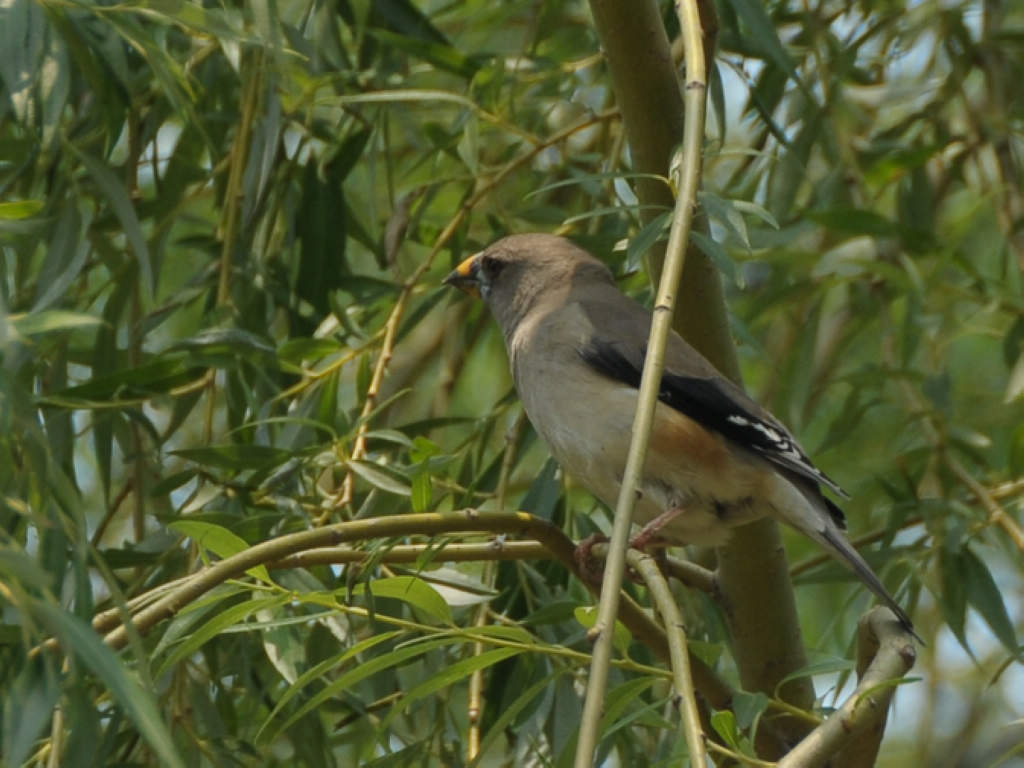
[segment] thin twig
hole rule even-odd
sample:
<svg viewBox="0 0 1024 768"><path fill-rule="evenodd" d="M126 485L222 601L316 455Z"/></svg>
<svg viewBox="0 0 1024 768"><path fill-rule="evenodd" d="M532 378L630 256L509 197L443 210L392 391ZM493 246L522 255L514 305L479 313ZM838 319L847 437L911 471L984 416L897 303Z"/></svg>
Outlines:
<svg viewBox="0 0 1024 768"><path fill-rule="evenodd" d="M969 471L954 457L948 452L944 452L943 457L947 466L971 491L989 514L988 522L999 525L1008 534L1020 551L1024 551L1024 532L1014 519L1006 513L985 487L971 475Z"/></svg>
<svg viewBox="0 0 1024 768"><path fill-rule="evenodd" d="M468 708L467 717L469 723L467 743L467 759L470 763L478 757L482 742L481 725L484 703L484 682L485 668L473 670L469 682ZM507 431L505 438L505 448L495 495L495 504L497 512L504 512L511 473L514 467L520 437L526 420L525 412L521 412ZM493 587L497 572L494 560L489 560L484 567L481 580L488 588ZM486 602L479 606L474 617L474 626L481 627L487 624L490 607ZM474 643L473 654L477 657L485 652L485 646L482 641ZM504 542L494 541L500 547Z"/></svg>
<svg viewBox="0 0 1024 768"><path fill-rule="evenodd" d="M389 548L386 552L377 554L350 546L320 547L287 556L265 564L269 570L282 570L327 565L358 564L371 560L392 565L414 563L429 555L432 562L487 562L536 559L550 557L550 551L547 546L536 541L506 541L495 539L490 541L477 543L447 543L442 548L434 544L419 544L397 545Z"/></svg>
<svg viewBox="0 0 1024 768"><path fill-rule="evenodd" d="M706 766L707 757L696 698L689 665L689 655L685 630L681 614L668 584L652 556L630 548L626 554L627 563L640 574L649 589L653 601L662 619L668 641L676 702L681 709L683 729L687 744L691 766Z"/></svg>
<svg viewBox="0 0 1024 768"><path fill-rule="evenodd" d="M760 768L775 768L777 764L773 762L762 760L749 756L728 748L715 742L709 741L707 745L710 751L727 757L739 764L753 766Z"/></svg>

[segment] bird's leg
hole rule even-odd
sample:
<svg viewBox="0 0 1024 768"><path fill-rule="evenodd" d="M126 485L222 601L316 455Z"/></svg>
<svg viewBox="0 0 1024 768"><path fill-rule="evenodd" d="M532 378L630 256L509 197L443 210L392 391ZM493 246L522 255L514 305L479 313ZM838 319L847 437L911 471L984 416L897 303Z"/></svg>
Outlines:
<svg viewBox="0 0 1024 768"><path fill-rule="evenodd" d="M599 567L592 553L593 548L596 544L608 542L608 537L599 533L594 533L577 543L574 553L574 559L581 575L585 580L593 584L600 584L603 576L603 565Z"/></svg>
<svg viewBox="0 0 1024 768"><path fill-rule="evenodd" d="M654 545L655 550L653 556L660 567L664 565L665 558L664 541L659 535L661 530L684 511L682 504L674 504L646 524L629 542L628 547L645 553ZM603 574L603 566L598 566L592 553L593 547L598 544L609 542L608 536L596 532L578 543L574 552L574 559L582 576L591 583L600 584ZM635 574L629 578L635 579Z"/></svg>
<svg viewBox="0 0 1024 768"><path fill-rule="evenodd" d="M630 541L630 547L644 552L652 543L661 543L660 532L669 524L683 513L685 509L683 505L674 501L667 509L647 523Z"/></svg>

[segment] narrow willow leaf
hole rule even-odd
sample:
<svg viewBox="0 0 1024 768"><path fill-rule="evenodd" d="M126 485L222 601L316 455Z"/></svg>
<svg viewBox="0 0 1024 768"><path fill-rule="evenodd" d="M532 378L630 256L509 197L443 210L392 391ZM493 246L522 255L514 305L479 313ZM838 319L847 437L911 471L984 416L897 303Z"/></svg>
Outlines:
<svg viewBox="0 0 1024 768"><path fill-rule="evenodd" d="M728 710L722 710L714 713L711 717L711 725L713 729L723 740L729 746L736 750L740 750L739 735L737 728L736 718L732 712Z"/></svg>
<svg viewBox="0 0 1024 768"><path fill-rule="evenodd" d="M395 474L384 469L380 465L365 461L352 459L346 462L347 466L357 475L375 487L387 492L403 496L410 496L412 491L408 482Z"/></svg>
<svg viewBox="0 0 1024 768"><path fill-rule="evenodd" d="M623 657L628 657L628 650L633 637L624 624L617 620L614 627L613 636L613 644ZM584 628L591 629L596 625L598 612L596 606L578 606L573 613L575 618Z"/></svg>
<svg viewBox="0 0 1024 768"><path fill-rule="evenodd" d="M792 60L779 38L776 28L764 5L756 0L729 0L729 4L737 15L744 23L749 40L764 56L795 80L799 79Z"/></svg>
<svg viewBox="0 0 1024 768"><path fill-rule="evenodd" d="M263 469L287 460L291 454L286 450L264 445L250 444L232 444L217 445L177 450L170 453L205 466L236 470L248 470Z"/></svg>
<svg viewBox="0 0 1024 768"><path fill-rule="evenodd" d="M0 219L15 220L29 218L40 212L44 207L44 202L41 200L20 200L22 201L4 202L0 202Z"/></svg>
<svg viewBox="0 0 1024 768"><path fill-rule="evenodd" d="M352 590L352 594L360 595L368 591L376 598L386 597L400 600L447 624L452 623L451 609L442 596L424 580L413 576L396 576L392 577L374 579L368 582L361 583Z"/></svg>
<svg viewBox="0 0 1024 768"><path fill-rule="evenodd" d="M64 310L44 310L28 314L8 315L7 320L18 333L24 336L39 335L60 331L72 330L95 326L102 323L102 319L88 314Z"/></svg>
<svg viewBox="0 0 1024 768"><path fill-rule="evenodd" d="M522 653L524 649L507 647L494 649L471 655L464 659L442 668L425 681L404 694L381 725L381 730L385 731L394 718L422 699L434 694L467 677L478 670L482 670Z"/></svg>
<svg viewBox="0 0 1024 768"><path fill-rule="evenodd" d="M305 702L281 724L271 737L272 741L299 719L316 710L326 702L359 683L385 670L399 666L418 658L431 650L458 642L458 638L442 637L409 645L404 645L380 656L368 660L338 677Z"/></svg>
<svg viewBox="0 0 1024 768"><path fill-rule="evenodd" d="M707 236L700 232L693 232L691 236L700 249L731 282L739 287L744 287L735 263L724 247L712 238Z"/></svg>
<svg viewBox="0 0 1024 768"><path fill-rule="evenodd" d="M217 612L215 616L185 636L180 644L175 647L161 663L154 677L159 678L176 664L191 655L212 638L243 622L251 615L258 611L278 608L291 600L290 595L276 595L269 597L260 597L232 605Z"/></svg>
<svg viewBox="0 0 1024 768"><path fill-rule="evenodd" d="M777 683L777 687L780 688L790 681L811 677L817 675L828 675L852 671L855 667L852 660L839 658L833 658L809 664L787 675Z"/></svg>
<svg viewBox="0 0 1024 768"><path fill-rule="evenodd" d="M978 611L988 624L995 635L1011 654L1020 658L1020 651L1013 622L1010 618L1001 592L988 567L969 549L965 549L962 554L966 596L969 603Z"/></svg>
<svg viewBox="0 0 1024 768"><path fill-rule="evenodd" d="M496 720L494 720L481 742L479 753L475 759L469 763L469 768L473 768L486 758L489 748L499 739L504 737L506 731L519 716L524 711L548 690L553 688L559 677L567 673L560 671L538 681L521 693L508 705L503 707Z"/></svg>
<svg viewBox="0 0 1024 768"><path fill-rule="evenodd" d="M81 660L103 683L134 723L154 751L161 763L172 768L185 768L185 763L178 753L152 693L143 689L129 673L115 653L103 643L91 626L55 605L37 601L34 609L60 639L63 646Z"/></svg>
<svg viewBox="0 0 1024 768"><path fill-rule="evenodd" d="M433 489L430 475L422 471L413 478L411 490L411 501L414 512L425 512L429 510L431 506Z"/></svg>
<svg viewBox="0 0 1024 768"><path fill-rule="evenodd" d="M21 765L25 762L43 731L52 721L55 706L61 697L60 681L52 667L39 659L32 663L25 665L15 677L7 679L7 692L19 706L9 708L4 712L3 727L4 759L10 765ZM16 633L10 644L16 643L20 638L20 633Z"/></svg>
<svg viewBox="0 0 1024 768"><path fill-rule="evenodd" d="M307 686L314 681L319 681L329 672L338 669L350 660L355 658L382 643L390 641L402 635L402 631L393 631L380 633L369 637L343 652L328 658L312 667L303 673L285 690L256 734L256 741L260 739L262 733L292 698L298 694Z"/></svg>
<svg viewBox="0 0 1024 768"><path fill-rule="evenodd" d="M156 288L156 278L149 250L133 203L122 181L113 172L109 166L68 143L68 148L76 154L87 169L120 222L137 261L144 288L149 296L154 295Z"/></svg>
<svg viewBox="0 0 1024 768"><path fill-rule="evenodd" d="M249 543L228 529L211 523L191 520L176 520L168 525L169 529L174 530L190 538L197 544L212 551L221 558L226 558L244 551L250 547ZM247 570L246 573L267 583L273 583L265 566L259 565Z"/></svg>

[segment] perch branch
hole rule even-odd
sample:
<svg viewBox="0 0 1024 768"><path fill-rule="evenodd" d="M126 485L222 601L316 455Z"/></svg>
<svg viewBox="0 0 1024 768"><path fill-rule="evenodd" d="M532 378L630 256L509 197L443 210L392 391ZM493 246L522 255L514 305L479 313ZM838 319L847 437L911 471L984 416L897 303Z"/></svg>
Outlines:
<svg viewBox="0 0 1024 768"><path fill-rule="evenodd" d="M830 762L838 768L864 768L873 765L884 730L888 707L899 679L913 666L916 656L913 637L901 626L893 613L885 607L876 607L861 618L858 633L858 672L860 680L854 692L844 704L809 734L777 764L779 768L819 768Z"/></svg>

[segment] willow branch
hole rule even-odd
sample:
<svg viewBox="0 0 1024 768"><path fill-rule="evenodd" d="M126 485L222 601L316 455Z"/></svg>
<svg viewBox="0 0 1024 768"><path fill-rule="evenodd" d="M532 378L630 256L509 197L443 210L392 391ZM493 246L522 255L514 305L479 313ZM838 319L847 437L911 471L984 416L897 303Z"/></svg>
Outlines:
<svg viewBox="0 0 1024 768"><path fill-rule="evenodd" d="M676 700L681 710L683 729L687 744L691 766L706 766L707 757L690 667L686 635L682 617L671 590L653 558L630 548L626 555L629 565L640 574L648 588L655 606L663 621L668 641Z"/></svg>
<svg viewBox="0 0 1024 768"><path fill-rule="evenodd" d="M858 633L858 664L859 684L849 699L805 738L777 764L779 768L817 768L830 764L838 768L865 768L874 764L885 725L888 707L900 678L908 672L915 662L916 654L913 637L906 631L888 608L876 607L861 618Z"/></svg>
<svg viewBox="0 0 1024 768"><path fill-rule="evenodd" d="M170 617L217 586L257 566L296 567L356 557L341 549L326 552L323 547L334 547L353 542L413 535L432 536L463 533L517 534L528 537L543 546L547 556L559 561L586 584L575 562L575 543L556 526L523 512L508 513L484 512L468 509L455 512L408 514L351 521L285 535L250 547L242 552L219 561L148 596L146 605L132 617L132 627L141 634L162 620ZM638 641L646 645L659 657L667 661L669 654L664 632L645 610L627 596L623 596L620 618ZM712 670L698 660L690 658L695 686L710 705L718 709L729 706L733 692ZM117 650L127 642L126 626L120 625L110 630L104 638L106 643ZM516 553L516 546L487 544L494 558L501 558L503 552ZM96 624L117 625L117 615L110 612L97 617ZM395 558L422 556L422 552L396 547ZM446 559L446 550L436 556ZM45 643L42 648L54 647L53 643ZM455 547L456 559L461 551Z"/></svg>

